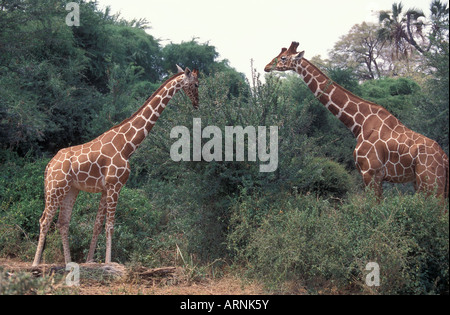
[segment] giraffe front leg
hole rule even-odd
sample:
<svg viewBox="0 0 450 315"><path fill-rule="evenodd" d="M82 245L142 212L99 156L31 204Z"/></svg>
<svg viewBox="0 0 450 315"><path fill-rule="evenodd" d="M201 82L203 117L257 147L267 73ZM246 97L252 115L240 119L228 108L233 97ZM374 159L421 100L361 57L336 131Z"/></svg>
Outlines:
<svg viewBox="0 0 450 315"><path fill-rule="evenodd" d="M383 167L376 154L373 148L366 142L362 142L358 141L358 144L353 154L354 155L355 163L356 167L362 176L364 185L369 188L373 189L378 200L381 200L383 192L382 185L384 178L385 173Z"/></svg>
<svg viewBox="0 0 450 315"><path fill-rule="evenodd" d="M86 261L87 263L94 262L94 254L96 249L98 238L99 235L103 227L104 221L106 214L107 204L106 199L107 201L107 193L103 191L98 211L94 225L93 234L87 259Z"/></svg>
<svg viewBox="0 0 450 315"><path fill-rule="evenodd" d="M72 187L66 195L62 201L60 211L57 225L60 231L61 237L62 239L65 262L67 264L71 262L71 257L70 253L69 240L68 240L70 220L72 212L73 207L79 192L78 188Z"/></svg>
<svg viewBox="0 0 450 315"><path fill-rule="evenodd" d="M106 239L106 246L105 263L107 264L111 263L111 257L112 239L114 228L115 213L118 199L119 197L120 190L122 186L118 187L109 189L108 188L106 201L107 205L106 210L106 221L105 225Z"/></svg>
<svg viewBox="0 0 450 315"><path fill-rule="evenodd" d="M368 187L373 190L378 200L381 200L383 194L383 190L382 185L383 177L381 174L374 171L367 171L369 172L362 173L363 180L365 187Z"/></svg>

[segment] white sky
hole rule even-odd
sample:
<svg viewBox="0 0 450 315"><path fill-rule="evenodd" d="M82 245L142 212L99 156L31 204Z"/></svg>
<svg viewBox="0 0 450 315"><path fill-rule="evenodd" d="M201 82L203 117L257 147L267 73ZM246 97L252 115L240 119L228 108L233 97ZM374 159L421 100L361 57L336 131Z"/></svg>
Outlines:
<svg viewBox="0 0 450 315"><path fill-rule="evenodd" d="M209 0L97 0L100 9L110 6L113 14L120 12L122 17L128 20L143 18L150 22L151 28L147 32L161 41L163 46L170 42L179 43L196 37L200 43L209 42L220 54L219 59L228 59L232 67L250 77L250 59L253 59L256 70L262 73L265 66L280 52L282 47L288 47L293 40L300 43L299 50L305 50L307 59L319 54L325 58L341 36L347 34L353 25L366 21L377 22L375 11L391 9L393 3L400 0L282 0L278 1L258 0L227 0L223 1ZM422 9L428 16L431 0L402 0L405 12L410 8Z"/></svg>

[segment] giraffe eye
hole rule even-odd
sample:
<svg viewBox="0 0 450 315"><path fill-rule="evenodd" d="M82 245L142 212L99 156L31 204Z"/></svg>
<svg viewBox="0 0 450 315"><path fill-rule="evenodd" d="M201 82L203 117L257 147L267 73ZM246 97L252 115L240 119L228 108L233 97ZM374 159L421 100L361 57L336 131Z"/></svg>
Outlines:
<svg viewBox="0 0 450 315"><path fill-rule="evenodd" d="M286 58L288 57L285 56L281 57L281 59L282 61L286 61L288 59Z"/></svg>

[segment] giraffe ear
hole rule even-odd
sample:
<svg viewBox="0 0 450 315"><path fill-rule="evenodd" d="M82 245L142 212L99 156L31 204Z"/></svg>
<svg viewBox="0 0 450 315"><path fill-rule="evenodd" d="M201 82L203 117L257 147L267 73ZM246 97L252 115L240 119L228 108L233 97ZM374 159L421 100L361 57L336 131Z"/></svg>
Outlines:
<svg viewBox="0 0 450 315"><path fill-rule="evenodd" d="M187 67L184 72L186 73L184 74L188 77L192 76L191 75L191 70Z"/></svg>
<svg viewBox="0 0 450 315"><path fill-rule="evenodd" d="M176 65L178 72L179 73L184 72L182 68L177 64Z"/></svg>
<svg viewBox="0 0 450 315"><path fill-rule="evenodd" d="M305 51L303 51L299 53L294 57L295 60L299 60L303 58Z"/></svg>

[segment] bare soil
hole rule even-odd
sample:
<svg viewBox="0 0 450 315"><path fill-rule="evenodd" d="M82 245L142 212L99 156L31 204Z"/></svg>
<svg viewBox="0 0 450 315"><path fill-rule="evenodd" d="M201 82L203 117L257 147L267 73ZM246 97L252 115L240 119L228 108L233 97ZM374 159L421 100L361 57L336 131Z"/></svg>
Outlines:
<svg viewBox="0 0 450 315"><path fill-rule="evenodd" d="M189 270L179 267L166 267L153 269L141 267L128 267L118 264L80 264L80 286L66 287L65 280L69 272L65 270L65 266L60 264L48 264L32 267L30 262L24 262L12 259L0 259L0 268L12 277L19 273L29 273L35 277L49 277L52 288L47 294L107 295L235 295L259 295L268 293L261 284L242 279L230 273L225 273L220 277L213 277L205 275L193 277Z"/></svg>

